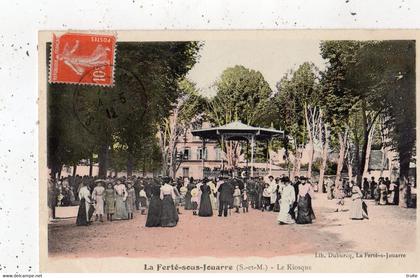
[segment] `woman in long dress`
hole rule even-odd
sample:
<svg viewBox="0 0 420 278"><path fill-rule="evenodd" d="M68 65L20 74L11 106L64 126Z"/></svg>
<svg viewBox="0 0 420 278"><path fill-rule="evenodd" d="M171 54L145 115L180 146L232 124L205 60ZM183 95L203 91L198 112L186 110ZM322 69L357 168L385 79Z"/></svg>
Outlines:
<svg viewBox="0 0 420 278"><path fill-rule="evenodd" d="M133 213L135 206L136 199L135 190L133 186L132 181L129 181L127 182L128 186L127 193L126 206L128 215L128 219L133 219Z"/></svg>
<svg viewBox="0 0 420 278"><path fill-rule="evenodd" d="M311 224L313 219L315 219L315 216L313 211L311 202L313 197L313 191L312 187L308 182L307 184L306 179L302 179L301 183L299 186L298 200L298 204L297 206L298 208L296 222L298 224Z"/></svg>
<svg viewBox="0 0 420 278"><path fill-rule="evenodd" d="M216 186L214 182L213 181L209 181L207 184L210 188L210 199L211 205L213 210L217 210L217 201L215 196L216 190Z"/></svg>
<svg viewBox="0 0 420 278"><path fill-rule="evenodd" d="M201 186L200 188L202 193L201 192L200 205L198 215L204 217L209 217L213 215L213 210L210 197L211 191L211 190L210 186L206 183L204 182Z"/></svg>
<svg viewBox="0 0 420 278"><path fill-rule="evenodd" d="M162 200L161 223L160 223L162 227L173 227L177 225L179 218L174 202L176 196L173 187L169 184L165 183L160 189L160 199Z"/></svg>
<svg viewBox="0 0 420 278"><path fill-rule="evenodd" d="M395 190L396 186L394 182L392 182L392 184L391 182L389 186L388 197L388 204L394 205L395 203L394 204L395 196Z"/></svg>
<svg viewBox="0 0 420 278"><path fill-rule="evenodd" d="M364 203L362 200L363 194L360 189L358 185L353 185L351 189L352 198L352 202L350 208L350 218L354 220L363 220L364 218L368 219L367 211L363 208ZM366 209L366 205L365 203L365 207Z"/></svg>
<svg viewBox="0 0 420 278"><path fill-rule="evenodd" d="M382 180L379 184L378 188L379 192L379 205L387 205L388 197L387 187L385 183Z"/></svg>
<svg viewBox="0 0 420 278"><path fill-rule="evenodd" d="M115 219L123 220L127 220L128 218L128 214L126 204L127 197L128 195L125 184L121 183L120 179L119 181L118 179L117 183L114 188L116 193L115 212Z"/></svg>
<svg viewBox="0 0 420 278"><path fill-rule="evenodd" d="M235 209L235 213L239 213L239 209L241 204L241 192L238 185L236 185L233 194L233 206Z"/></svg>
<svg viewBox="0 0 420 278"><path fill-rule="evenodd" d="M193 208L192 209L191 196L191 190L196 187L195 186L191 181L187 186L187 191L185 197L185 210L192 210Z"/></svg>
<svg viewBox="0 0 420 278"><path fill-rule="evenodd" d="M96 185L92 193L92 200L94 201L95 205L94 204L95 210L95 221L98 221L98 218L102 223L103 221L104 207L104 198L105 186L104 188L105 181L103 180L96 180L95 183Z"/></svg>
<svg viewBox="0 0 420 278"><path fill-rule="evenodd" d="M280 204L281 192L282 187L284 186L280 180L280 178L276 178L275 181L276 181L275 194L275 198L273 210L275 212L279 212L280 208Z"/></svg>
<svg viewBox="0 0 420 278"><path fill-rule="evenodd" d="M151 194L150 201L148 209L147 218L145 226L148 227L156 227L160 226L161 220L162 202L160 198L160 186L156 185L152 185L154 186L151 186Z"/></svg>
<svg viewBox="0 0 420 278"><path fill-rule="evenodd" d="M79 226L86 226L90 224L90 219L93 213L93 209L90 209L91 203L92 203L91 198L91 194L86 184L83 184L83 185L80 189L78 196L80 201L76 223Z"/></svg>
<svg viewBox="0 0 420 278"><path fill-rule="evenodd" d="M282 188L280 204L280 210L278 215L277 220L279 224L294 224L295 222L292 217L290 213L290 210L294 203L296 198L295 190L290 181L288 178L284 178L284 187Z"/></svg>
<svg viewBox="0 0 420 278"><path fill-rule="evenodd" d="M111 182L108 182L107 184L107 188L104 193L105 208L105 212L107 215L107 220L112 221L112 218L115 212L115 204L116 194Z"/></svg>

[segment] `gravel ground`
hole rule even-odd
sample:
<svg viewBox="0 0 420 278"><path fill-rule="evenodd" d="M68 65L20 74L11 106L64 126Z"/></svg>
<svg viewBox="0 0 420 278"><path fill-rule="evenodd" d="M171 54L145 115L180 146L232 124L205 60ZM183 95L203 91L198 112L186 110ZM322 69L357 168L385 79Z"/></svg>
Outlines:
<svg viewBox="0 0 420 278"><path fill-rule="evenodd" d="M133 220L96 222L87 227L79 227L75 225L76 207L58 208L57 215L61 218L49 224L49 256L74 258L81 257L106 257L110 256L127 257L154 257L158 258L208 256L221 257L255 256L266 257L297 254L313 254L317 251L370 251L407 252L415 250L416 230L416 210L400 208L396 206L377 206L371 201L367 201L370 219L361 221L350 220L348 210L351 200L346 199L343 211L335 212L335 201L327 200L325 194L318 193L313 201L314 209L317 219L312 225L278 225L276 221L277 213L259 211L250 209L249 213L232 214L226 218L215 216L209 218L193 216L191 211L181 211L180 220L175 228L145 228L146 216L136 213Z"/></svg>

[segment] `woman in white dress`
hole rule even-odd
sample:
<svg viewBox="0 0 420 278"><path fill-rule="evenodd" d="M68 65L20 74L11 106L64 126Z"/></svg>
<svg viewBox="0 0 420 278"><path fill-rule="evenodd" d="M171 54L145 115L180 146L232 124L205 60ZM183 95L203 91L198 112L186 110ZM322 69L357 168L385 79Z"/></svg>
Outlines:
<svg viewBox="0 0 420 278"><path fill-rule="evenodd" d="M92 193L92 200L94 201L95 213L95 221L98 221L98 218L102 223L103 221L104 207L104 197L105 189L104 185L105 181L101 179L95 181L96 186L95 187Z"/></svg>
<svg viewBox="0 0 420 278"><path fill-rule="evenodd" d="M235 186L234 192L233 195L233 206L235 209L235 213L239 213L239 209L241 204L241 192L239 188L239 186Z"/></svg>
<svg viewBox="0 0 420 278"><path fill-rule="evenodd" d="M127 220L128 218L128 214L126 206L126 201L128 194L125 184L121 183L121 180L117 180L117 185L115 185L114 189L116 193L115 212L115 219L123 220Z"/></svg>
<svg viewBox="0 0 420 278"><path fill-rule="evenodd" d="M289 212L295 201L295 190L290 181L288 177L285 177L283 181L284 185L284 186L282 190L280 204L280 211L278 215L277 220L279 224L294 224L295 222L291 216Z"/></svg>
<svg viewBox="0 0 420 278"><path fill-rule="evenodd" d="M359 186L355 185L352 181L352 189L351 187L352 198L351 196L352 202L350 208L350 219L357 220L359 220L368 219L367 208L366 204L362 201L363 194L360 189Z"/></svg>

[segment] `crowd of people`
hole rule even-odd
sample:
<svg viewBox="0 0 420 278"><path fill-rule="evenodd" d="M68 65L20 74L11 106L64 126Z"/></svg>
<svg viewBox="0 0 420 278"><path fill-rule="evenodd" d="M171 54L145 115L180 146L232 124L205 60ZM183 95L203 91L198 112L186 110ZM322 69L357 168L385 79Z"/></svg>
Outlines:
<svg viewBox="0 0 420 278"><path fill-rule="evenodd" d="M212 179L205 178L198 180L191 178L179 178L175 180L163 177L156 178L130 177L110 177L103 179L86 176L70 176L57 181L49 179L49 206L54 210L56 206L79 205L77 220L77 225L88 225L95 221L129 220L134 218L134 211L137 210L147 217L145 227L175 227L179 221L180 207L184 207L184 213L191 211L192 215L202 217L211 217L216 214L220 217L227 217L233 213L247 213L251 209L278 213L277 222L281 224L310 224L315 218L312 202L318 187L304 176L296 177L291 181L286 175L280 177L232 178L223 176ZM364 178L361 188L352 181L341 180L336 187L331 178L327 178L324 185L324 189L327 194L327 199L337 199L337 213L343 205L346 197L351 199L350 218L355 220L368 219L367 205L364 200L369 199L374 199L378 205L397 205L399 200L399 181L392 182L387 178L380 178L377 183L373 177L369 180Z"/></svg>
<svg viewBox="0 0 420 278"><path fill-rule="evenodd" d="M393 182L387 177L380 177L376 182L375 177L371 177L370 182L366 176L363 180L361 188L358 186L361 192L363 199L368 199L375 200L376 204L381 205L398 205L399 201L399 179ZM325 184L328 199L332 199L335 198L340 199L339 195L350 197L352 196L352 187L356 185L354 181L349 181L344 179L340 179L338 186L335 186L333 181L329 177Z"/></svg>
<svg viewBox="0 0 420 278"><path fill-rule="evenodd" d="M207 179L195 180L191 178L180 178L173 180L169 178L111 177L100 179L93 177L73 177L69 176L59 181L49 180L49 207L79 204L76 225L88 225L95 221L129 220L134 218L134 210L139 210L143 216L147 214L146 227L175 227L179 221L180 207L184 208L186 214L189 210L194 215L201 217L211 217L216 214L220 217L227 217L233 213L248 213L250 208L258 210L277 212L279 224L289 224L293 223L304 224L312 223L315 216L312 207L313 187L305 177L296 177L294 184L285 176L276 178L269 176L265 181L263 177L246 179L221 177L214 179ZM70 201L62 202L64 198Z"/></svg>

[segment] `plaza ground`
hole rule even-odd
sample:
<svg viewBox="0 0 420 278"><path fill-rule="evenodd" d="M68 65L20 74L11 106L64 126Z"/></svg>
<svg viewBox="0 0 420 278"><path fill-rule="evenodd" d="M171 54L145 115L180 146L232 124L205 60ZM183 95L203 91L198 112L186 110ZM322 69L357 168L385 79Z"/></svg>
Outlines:
<svg viewBox="0 0 420 278"><path fill-rule="evenodd" d="M112 256L125 257L155 257L159 258L209 256L220 257L254 256L267 257L286 255L313 254L318 251L368 251L409 252L415 250L416 242L416 210L400 208L396 206L376 206L373 201L367 201L370 219L361 221L350 220L348 209L352 200L346 199L343 211L335 212L335 201L326 199L326 194L317 193L313 202L314 210L317 218L312 225L278 225L276 221L277 213L250 209L249 213L233 214L227 217L218 217L216 210L214 216L209 218L193 216L191 211L181 210L180 221L175 228L145 228L146 216L136 212L133 221L96 222L86 227L75 226L75 216L78 207L58 208L57 214L60 218L49 224L49 256L57 258L104 257Z"/></svg>

